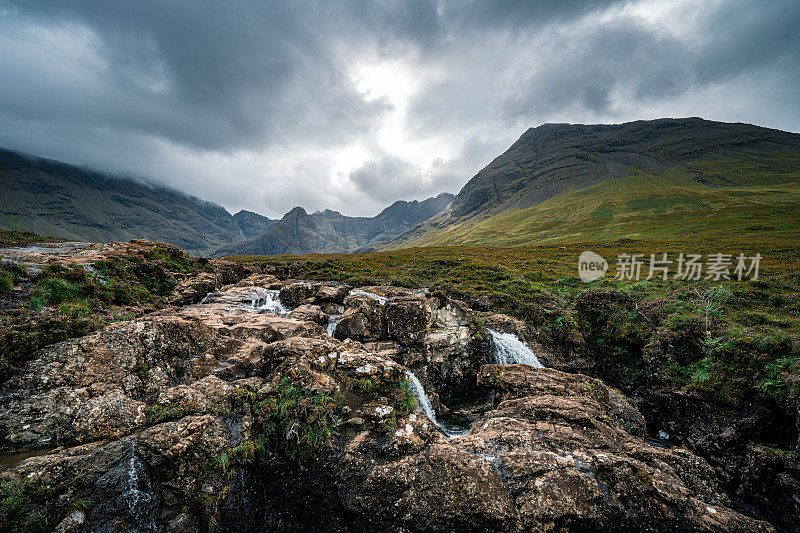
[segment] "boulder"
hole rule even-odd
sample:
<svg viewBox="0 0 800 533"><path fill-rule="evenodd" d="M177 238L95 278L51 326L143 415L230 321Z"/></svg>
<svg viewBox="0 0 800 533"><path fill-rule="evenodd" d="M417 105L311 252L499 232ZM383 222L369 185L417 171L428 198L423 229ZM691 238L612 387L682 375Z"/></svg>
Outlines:
<svg viewBox="0 0 800 533"><path fill-rule="evenodd" d="M344 301L345 309L339 320L335 333L336 338L341 339L349 338L360 341L372 341L381 339L386 337L386 331L384 323L383 307L380 302L367 296L350 294Z"/></svg>
<svg viewBox="0 0 800 533"><path fill-rule="evenodd" d="M303 304L292 311L288 317L297 320L308 321L323 325L327 324L328 320L328 316L319 306L310 304Z"/></svg>
<svg viewBox="0 0 800 533"><path fill-rule="evenodd" d="M430 313L425 299L420 297L402 297L390 299L384 307L384 317L388 335L404 345L412 345L420 343L426 334L430 317Z"/></svg>
<svg viewBox="0 0 800 533"><path fill-rule="evenodd" d="M283 304L289 307L297 307L315 295L319 289L320 285L319 283L306 282L293 282L284 286L280 292L280 299Z"/></svg>
<svg viewBox="0 0 800 533"><path fill-rule="evenodd" d="M351 287L347 285L322 285L314 296L314 301L319 304L342 304L349 293L351 289Z"/></svg>

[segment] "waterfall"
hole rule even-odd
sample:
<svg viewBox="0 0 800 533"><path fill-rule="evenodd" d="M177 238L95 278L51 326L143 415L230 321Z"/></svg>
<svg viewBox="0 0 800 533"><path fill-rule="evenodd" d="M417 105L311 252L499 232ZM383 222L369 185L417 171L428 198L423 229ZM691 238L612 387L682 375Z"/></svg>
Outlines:
<svg viewBox="0 0 800 533"><path fill-rule="evenodd" d="M516 335L509 333L503 333L488 329L491 336L494 356L497 364L503 365L512 364L525 364L537 368L544 368L532 350L523 343L520 340Z"/></svg>
<svg viewBox="0 0 800 533"><path fill-rule="evenodd" d="M410 370L406 370L406 376L411 383L413 388L413 392L417 399L420 407L425 414L429 419L442 433L451 438L465 435L469 430L455 430L447 427L437 420L435 412L431 404L430 400L418 378Z"/></svg>
<svg viewBox="0 0 800 533"><path fill-rule="evenodd" d="M359 289L355 289L350 291L349 295L358 295L365 296L377 301L381 305L385 305L388 300L386 297L370 292Z"/></svg>
<svg viewBox="0 0 800 533"><path fill-rule="evenodd" d="M326 332L329 336L333 337L341 315L329 315L327 324L325 328Z"/></svg>
<svg viewBox="0 0 800 533"><path fill-rule="evenodd" d="M249 306L259 313L272 313L282 317L286 317L291 313L292 309L284 306L280 300L278 290L264 290L258 292L251 300L251 305Z"/></svg>
<svg viewBox="0 0 800 533"><path fill-rule="evenodd" d="M212 291L208 293L199 301L198 305L202 305L205 304L209 297L215 294L216 292L217 291Z"/></svg>
<svg viewBox="0 0 800 533"><path fill-rule="evenodd" d="M130 515L139 527L150 530L155 530L156 526L153 514L155 503L154 498L150 491L151 490L150 483L143 465L136 452L135 440L131 440L131 457L129 462L127 471L128 479L128 489L124 496L128 509Z"/></svg>

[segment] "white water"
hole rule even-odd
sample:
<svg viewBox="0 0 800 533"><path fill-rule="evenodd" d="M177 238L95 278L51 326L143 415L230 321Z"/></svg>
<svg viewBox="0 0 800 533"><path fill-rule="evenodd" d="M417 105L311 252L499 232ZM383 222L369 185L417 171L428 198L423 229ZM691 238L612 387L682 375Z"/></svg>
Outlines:
<svg viewBox="0 0 800 533"><path fill-rule="evenodd" d="M410 370L406 370L406 375L412 385L414 393L422 410L429 419L442 433L451 438L466 435L469 430L454 430L447 427L438 421L434 410L431 404L430 400L418 379Z"/></svg>
<svg viewBox="0 0 800 533"><path fill-rule="evenodd" d="M539 361L534 352L519 339L516 335L509 333L503 333L489 329L492 341L493 350L496 363L501 365L514 364L523 364L538 368L544 367Z"/></svg>
<svg viewBox="0 0 800 533"><path fill-rule="evenodd" d="M215 292L217 291L211 291L204 296L198 304L198 305L202 305L206 303L209 297L217 293Z"/></svg>
<svg viewBox="0 0 800 533"><path fill-rule="evenodd" d="M157 529L152 514L153 496L150 492L150 484L145 472L144 467L136 452L135 444L135 440L131 442L131 456L128 467L128 489L124 496L130 515L136 522L138 526L146 529L153 530ZM140 481L140 474L143 474L144 479Z"/></svg>
<svg viewBox="0 0 800 533"><path fill-rule="evenodd" d="M328 322L325 328L326 332L329 336L333 337L341 315L329 315Z"/></svg>
<svg viewBox="0 0 800 533"><path fill-rule="evenodd" d="M282 317L286 317L291 313L292 309L284 306L280 300L278 290L264 290L258 292L255 297L251 299L251 307L260 313L272 313Z"/></svg>
<svg viewBox="0 0 800 533"><path fill-rule="evenodd" d="M380 305L385 305L388 300L387 298L371 292L366 291L359 289L355 289L350 291L349 295L357 295L366 296L379 302Z"/></svg>

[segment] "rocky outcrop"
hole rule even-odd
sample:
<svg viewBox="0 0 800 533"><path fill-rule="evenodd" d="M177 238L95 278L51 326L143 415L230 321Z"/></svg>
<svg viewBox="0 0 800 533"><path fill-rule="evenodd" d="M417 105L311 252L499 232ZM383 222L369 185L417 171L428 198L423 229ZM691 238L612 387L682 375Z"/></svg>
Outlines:
<svg viewBox="0 0 800 533"><path fill-rule="evenodd" d="M373 341L385 338L386 334L383 309L383 304L371 297L363 295L350 295L344 301L345 310L339 320L336 331L336 337L341 339L348 338L363 341Z"/></svg>
<svg viewBox="0 0 800 533"><path fill-rule="evenodd" d="M300 305L308 299L315 295L320 288L321 284L308 282L295 282L284 285L280 292L280 298L284 305L291 307L296 307Z"/></svg>
<svg viewBox="0 0 800 533"><path fill-rule="evenodd" d="M430 318L430 313L425 297L402 297L393 299L387 303L383 311L387 329L387 335L405 345L414 345L419 343L426 335Z"/></svg>
<svg viewBox="0 0 800 533"><path fill-rule="evenodd" d="M44 519L59 531L155 530L160 531L250 530L383 531L481 530L502 531L773 531L770 525L734 512L711 465L686 450L657 448L645 442L645 420L631 401L597 379L556 370L493 364L486 330L469 307L441 295L427 297L401 288L372 288L342 299L345 309L334 339L320 328L321 304L340 301L340 288L296 281L281 287L298 306L288 319L255 309L247 295L282 283L259 274L219 289L203 303L164 309L140 318L109 325L99 332L46 347L18 374L0 386L0 436L5 447L19 452L25 446L47 446L26 459L8 459L1 490L19 490L18 530L38 528ZM452 439L419 406L407 378L409 369L418 372L430 395L455 396L455 391L475 390L492 401L470 414L471 430ZM762 477L775 472L763 467Z"/></svg>

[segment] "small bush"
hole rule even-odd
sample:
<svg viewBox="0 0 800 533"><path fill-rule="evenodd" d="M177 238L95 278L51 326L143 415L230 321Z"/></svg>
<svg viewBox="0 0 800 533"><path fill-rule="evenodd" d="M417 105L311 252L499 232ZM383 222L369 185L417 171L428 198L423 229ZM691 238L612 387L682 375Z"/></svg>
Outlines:
<svg viewBox="0 0 800 533"><path fill-rule="evenodd" d="M404 380L399 384L400 397L393 405L395 411L403 415L413 412L417 406L417 400L412 387L408 380Z"/></svg>
<svg viewBox="0 0 800 533"><path fill-rule="evenodd" d="M261 424L264 436L273 442L292 458L305 459L313 448L329 439L332 434L332 415L337 402L331 395L308 390L291 382L288 378L284 378L277 389L268 398L255 404L254 407Z"/></svg>

